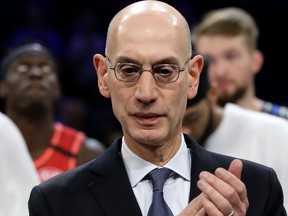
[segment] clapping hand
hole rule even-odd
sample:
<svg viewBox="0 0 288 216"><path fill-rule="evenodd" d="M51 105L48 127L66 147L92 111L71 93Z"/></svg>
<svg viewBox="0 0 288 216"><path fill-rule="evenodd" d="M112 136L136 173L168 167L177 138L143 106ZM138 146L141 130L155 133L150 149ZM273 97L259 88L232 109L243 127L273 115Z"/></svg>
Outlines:
<svg viewBox="0 0 288 216"><path fill-rule="evenodd" d="M247 196L246 187L241 180L241 174L243 165L241 160L236 159L231 162L228 171L222 168L217 168L214 174L204 171L200 173L199 180L197 184L198 188L203 192L191 201L187 206L178 216L208 216L206 215L221 216L245 216L249 205L249 202Z"/></svg>

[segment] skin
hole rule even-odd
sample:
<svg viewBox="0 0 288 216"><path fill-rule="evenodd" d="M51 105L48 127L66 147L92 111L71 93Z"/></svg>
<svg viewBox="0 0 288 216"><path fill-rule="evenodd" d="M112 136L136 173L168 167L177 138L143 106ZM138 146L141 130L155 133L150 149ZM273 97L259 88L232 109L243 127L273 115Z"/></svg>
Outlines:
<svg viewBox="0 0 288 216"><path fill-rule="evenodd" d="M0 96L5 99L5 112L17 125L23 135L30 153L33 159L37 159L49 145L51 137L53 133L54 117L54 106L56 101L60 96L61 92L56 70L56 66L52 59L43 53L35 52L27 52L13 60L9 67L4 81L0 83ZM101 153L99 150L96 150L84 143L81 148L77 161L79 165L90 160ZM24 66L29 68L24 72L19 72L19 68L23 68ZM45 70L50 67L49 73Z"/></svg>
<svg viewBox="0 0 288 216"><path fill-rule="evenodd" d="M230 37L219 35L203 35L197 38L196 45L198 53L206 56L209 60L209 82L218 87L218 103L222 106L229 102L235 103L245 108L257 111L260 111L262 106L262 100L256 97L255 92L255 76L261 68L263 63L263 56L259 50L250 50L245 40L244 36L240 35L234 37Z"/></svg>
<svg viewBox="0 0 288 216"><path fill-rule="evenodd" d="M245 186L239 179L241 179L241 173L243 166L242 162L238 159L234 159L230 165L228 171L222 168L217 168L214 175L208 172L200 172L200 179L197 183L197 185L202 192L199 196L193 199L187 206L178 216L200 216L213 215L218 216L228 215L234 210L234 215L245 215L249 204L247 197Z"/></svg>
<svg viewBox="0 0 288 216"><path fill-rule="evenodd" d="M151 73L147 71L143 72L139 80L134 83L126 83L117 80L113 70L108 69L104 55L96 54L94 58L94 65L97 72L99 89L102 95L111 99L114 113L121 124L125 140L128 146L135 154L156 165L163 166L175 155L181 143L182 123L186 107L186 99L191 99L196 95L201 71L203 64L203 58L198 55L189 61L185 72L181 72L177 81L173 83L165 84L156 83ZM189 28L184 18L174 9L164 3L156 1L141 1L126 7L115 16L109 27L106 48L106 53L111 61L112 66L119 62L131 62L139 64L145 69L150 69L153 65L161 63L175 63L181 68L184 64L189 54ZM221 175L217 171L214 175L203 172L198 186L203 193L189 204L179 215L221 215L232 212L232 205L239 215L244 215L248 203L245 186L238 178L231 173L222 169ZM240 175L242 168L240 161L230 169ZM233 198L233 204L228 202L227 197Z"/></svg>

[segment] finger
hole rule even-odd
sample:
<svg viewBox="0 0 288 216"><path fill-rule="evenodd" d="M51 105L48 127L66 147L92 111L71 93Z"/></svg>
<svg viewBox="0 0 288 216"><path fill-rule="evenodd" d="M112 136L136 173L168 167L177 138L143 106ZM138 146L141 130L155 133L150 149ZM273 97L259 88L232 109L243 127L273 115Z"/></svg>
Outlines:
<svg viewBox="0 0 288 216"><path fill-rule="evenodd" d="M201 200L201 198L203 195L203 193L201 193L201 194L194 198L183 210L178 216L194 216L198 215L201 216L203 215L204 216L205 210L203 214L203 209L201 212L201 208L203 208Z"/></svg>
<svg viewBox="0 0 288 216"><path fill-rule="evenodd" d="M241 160L237 159L236 159L231 162L231 163L228 171L222 168L220 168L216 169L215 174L218 177L231 186L235 189L238 195L241 202L243 202L247 207L248 205L247 192L245 184L240 180L243 167L243 164ZM240 202L239 201L238 199L234 199L234 203ZM230 200L232 201L231 197ZM227 194L226 197L228 196Z"/></svg>
<svg viewBox="0 0 288 216"><path fill-rule="evenodd" d="M242 161L238 159L234 159L231 163L229 167L228 171L235 175L238 179L241 179L241 176L243 165Z"/></svg>
<svg viewBox="0 0 288 216"><path fill-rule="evenodd" d="M238 196L233 188L225 182L218 178L214 175L210 173L206 172L202 172L200 175L200 179L197 184L198 188L207 196L202 198L203 205L205 209L209 216L209 212L213 212L213 215L227 215L231 212L233 208L229 201L230 196L236 196L239 200ZM225 197L228 196L229 198ZM232 195L229 194L231 193Z"/></svg>
<svg viewBox="0 0 288 216"><path fill-rule="evenodd" d="M203 206L200 210L200 212L199 210L195 216L205 216L209 215L207 214L205 209ZM211 213L211 215L212 215L212 214Z"/></svg>
<svg viewBox="0 0 288 216"><path fill-rule="evenodd" d="M205 196L204 196L201 198L203 207L201 210L204 210L201 213L201 214L205 212L204 216L205 215L209 215L218 216L218 215L223 216L223 213L216 207L218 206L215 206L213 202L212 202Z"/></svg>

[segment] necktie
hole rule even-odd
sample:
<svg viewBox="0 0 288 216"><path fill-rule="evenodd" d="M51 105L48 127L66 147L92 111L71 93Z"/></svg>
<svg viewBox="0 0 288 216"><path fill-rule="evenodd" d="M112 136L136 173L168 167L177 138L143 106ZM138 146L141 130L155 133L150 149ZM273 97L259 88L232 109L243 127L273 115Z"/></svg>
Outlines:
<svg viewBox="0 0 288 216"><path fill-rule="evenodd" d="M164 199L163 194L163 186L165 182L168 178L171 172L172 172L170 169L166 168L159 168L161 169L156 168L149 173L147 177L152 181L153 189L153 196L151 205L149 209L148 214L147 216L174 216Z"/></svg>

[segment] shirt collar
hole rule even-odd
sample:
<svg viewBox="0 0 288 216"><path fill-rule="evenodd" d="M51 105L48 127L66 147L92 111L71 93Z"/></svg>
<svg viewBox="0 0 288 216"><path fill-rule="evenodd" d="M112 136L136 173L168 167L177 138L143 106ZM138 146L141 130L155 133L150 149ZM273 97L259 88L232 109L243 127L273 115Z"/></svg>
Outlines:
<svg viewBox="0 0 288 216"><path fill-rule="evenodd" d="M157 168L157 166L141 158L130 150L125 141L123 136L122 139L122 147L121 151L124 163L126 167L129 179L132 187L134 187L153 169ZM186 145L183 134L182 135L180 148L169 162L164 165L173 171L183 178L189 181L191 180L191 155L189 150ZM180 163L178 162L183 161Z"/></svg>

